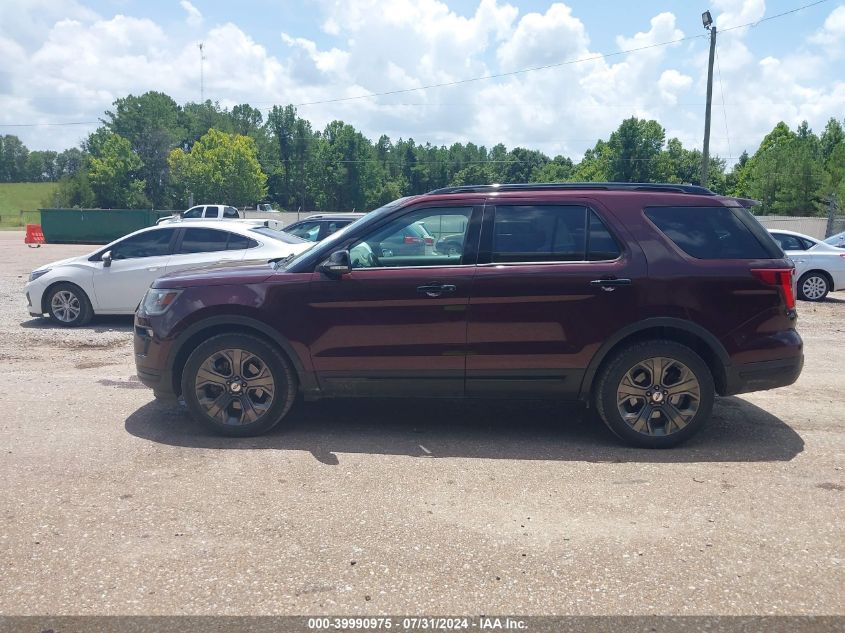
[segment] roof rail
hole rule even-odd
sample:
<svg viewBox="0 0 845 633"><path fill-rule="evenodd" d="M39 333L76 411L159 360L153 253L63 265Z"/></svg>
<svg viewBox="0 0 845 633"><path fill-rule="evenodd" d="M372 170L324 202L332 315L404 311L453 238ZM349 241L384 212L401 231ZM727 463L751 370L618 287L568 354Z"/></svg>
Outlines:
<svg viewBox="0 0 845 633"><path fill-rule="evenodd" d="M650 183L600 182L566 182L564 183L531 183L509 184L475 185L454 186L441 188L430 191L429 194L472 193L483 193L525 191L572 190L610 190L668 192L704 195L717 195L706 187L688 184Z"/></svg>

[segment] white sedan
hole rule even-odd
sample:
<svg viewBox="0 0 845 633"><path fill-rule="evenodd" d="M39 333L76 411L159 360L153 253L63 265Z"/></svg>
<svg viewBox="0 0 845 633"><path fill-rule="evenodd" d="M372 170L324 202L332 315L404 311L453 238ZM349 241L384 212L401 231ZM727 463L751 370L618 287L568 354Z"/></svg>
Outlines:
<svg viewBox="0 0 845 633"><path fill-rule="evenodd" d="M154 226L134 232L87 255L58 261L33 271L25 288L29 313L33 316L48 316L59 325L74 326L88 322L94 314L132 314L152 282L165 273L210 265L283 258L310 248L312 244L295 236L256 223L197 221L188 226L175 224Z"/></svg>
<svg viewBox="0 0 845 633"><path fill-rule="evenodd" d="M841 249L811 237L791 231L777 229L769 231L796 266L797 289L799 298L810 301L822 301L829 292L845 289L845 252Z"/></svg>

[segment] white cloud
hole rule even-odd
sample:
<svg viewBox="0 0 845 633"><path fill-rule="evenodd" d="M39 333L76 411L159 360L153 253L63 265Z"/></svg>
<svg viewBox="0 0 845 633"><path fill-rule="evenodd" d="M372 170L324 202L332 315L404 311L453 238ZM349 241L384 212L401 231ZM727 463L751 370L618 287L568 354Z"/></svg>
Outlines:
<svg viewBox="0 0 845 633"><path fill-rule="evenodd" d="M527 73L381 97L336 102L340 98L452 82L615 51L591 49L590 25L577 10L561 2L550 2L543 11L523 14L504 0L479 0L467 15L455 11L446 0L315 0L320 11L313 19L324 35L311 39L294 32L280 33L277 42L258 43L240 24L228 23L198 30L190 40L175 26L166 27L147 19L121 15L105 18L70 0L67 14L45 0L24 0L24 10L11 17L21 33L0 20L0 123L94 121L119 97L148 90L163 90L180 103L200 99L198 39L205 41L205 96L228 107L244 101L265 109L274 104L335 101L299 107L317 130L333 119L344 119L373 139L382 134L443 144L469 140L489 145L500 142L578 157L599 138L605 138L629 115L656 118L687 146L700 146L707 57L706 38ZM779 119L796 126L805 117L816 129L845 109L845 84L829 54L841 35L844 12L836 9L807 41L781 46L781 52L764 59L752 49L744 29L720 33L718 45L722 81L715 84L712 151L723 156L751 150ZM674 14L662 12L616 36L617 50L641 48L684 37ZM14 128L30 147L60 149L76 144L91 127ZM766 14L763 0L717 0L712 6L719 29L759 19ZM723 88L727 106L728 134L721 109ZM38 28L35 40L25 36L34 25Z"/></svg>
<svg viewBox="0 0 845 633"><path fill-rule="evenodd" d="M692 78L673 69L663 71L657 83L661 96L666 103L670 105L677 105L679 93L685 92L691 87L693 82Z"/></svg>
<svg viewBox="0 0 845 633"><path fill-rule="evenodd" d="M196 28L201 26L203 22L203 16L199 9L192 4L189 0L180 0L180 6L186 11L186 22L189 27Z"/></svg>
<svg viewBox="0 0 845 633"><path fill-rule="evenodd" d="M577 18L573 16L571 8L563 4L555 3L544 14L530 13L521 18L512 36L497 49L497 57L502 70L509 71L522 68L559 62L580 57L587 53L589 41L584 24Z"/></svg>
<svg viewBox="0 0 845 633"><path fill-rule="evenodd" d="M845 5L840 5L831 12L826 19L822 28L810 38L810 42L821 47L833 57L838 57L845 53Z"/></svg>

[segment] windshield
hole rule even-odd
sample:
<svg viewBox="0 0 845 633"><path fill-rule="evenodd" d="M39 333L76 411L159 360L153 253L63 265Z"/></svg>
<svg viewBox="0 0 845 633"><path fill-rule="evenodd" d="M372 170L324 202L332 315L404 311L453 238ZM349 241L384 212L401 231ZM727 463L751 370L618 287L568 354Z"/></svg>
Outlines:
<svg viewBox="0 0 845 633"><path fill-rule="evenodd" d="M387 213L400 206L412 196L407 196L395 200L366 214L352 223L347 225L333 233L322 241L318 243L314 243L311 247L293 256L280 261L276 265L276 269L285 269L290 268L309 258L316 251L327 253L331 253L334 246L342 242L345 238L346 234L356 227L367 224L377 220ZM319 249L314 248L319 244Z"/></svg>
<svg viewBox="0 0 845 633"><path fill-rule="evenodd" d="M845 247L845 232L833 235L824 240L824 243L835 246L840 248Z"/></svg>
<svg viewBox="0 0 845 633"><path fill-rule="evenodd" d="M301 244L306 242L306 240L282 231L273 229L266 227L257 227L251 229L252 231L285 243L292 244Z"/></svg>

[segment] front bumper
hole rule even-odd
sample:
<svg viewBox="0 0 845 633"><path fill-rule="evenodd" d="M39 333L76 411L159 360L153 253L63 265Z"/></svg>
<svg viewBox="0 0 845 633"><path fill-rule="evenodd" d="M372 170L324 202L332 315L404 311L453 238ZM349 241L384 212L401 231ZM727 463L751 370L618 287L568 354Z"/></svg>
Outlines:
<svg viewBox="0 0 845 633"><path fill-rule="evenodd" d="M170 347L170 343L157 338L150 326L149 319L136 313L134 324L134 355L136 367L136 373L140 382L153 390L156 397L163 399L175 399L177 396L173 389L172 378L168 365Z"/></svg>

